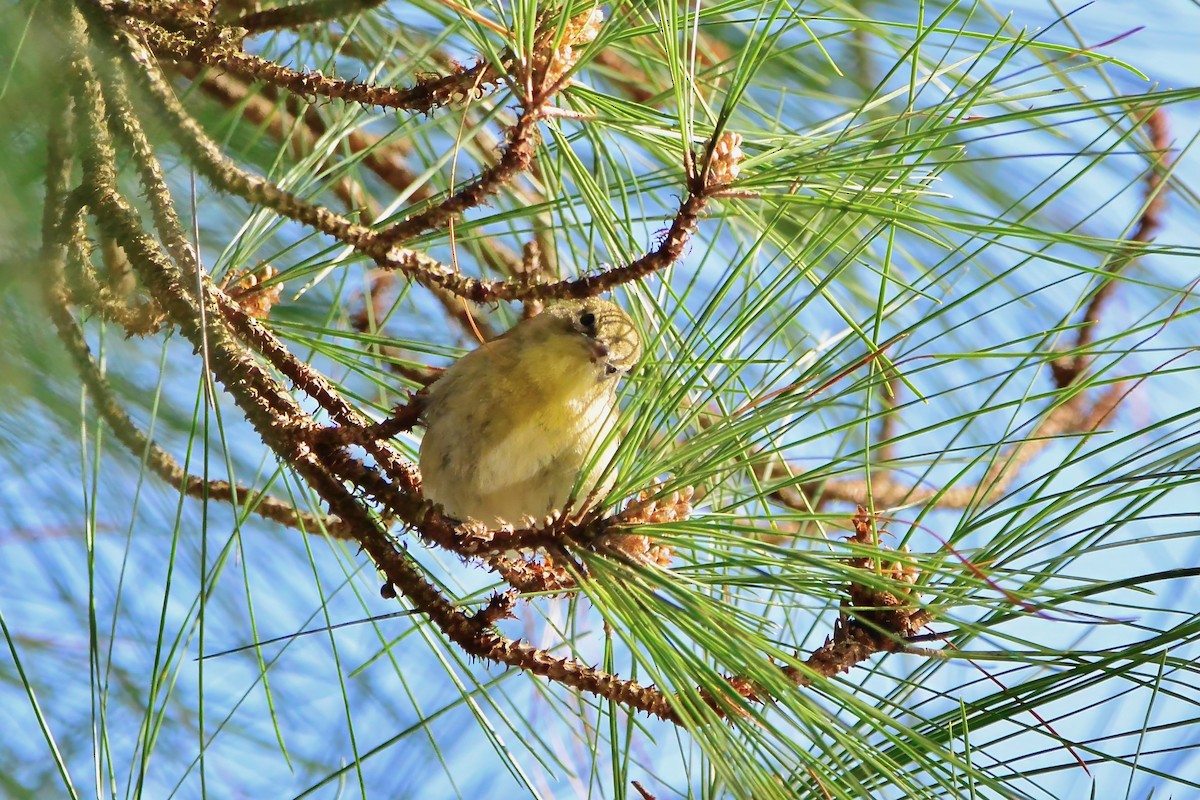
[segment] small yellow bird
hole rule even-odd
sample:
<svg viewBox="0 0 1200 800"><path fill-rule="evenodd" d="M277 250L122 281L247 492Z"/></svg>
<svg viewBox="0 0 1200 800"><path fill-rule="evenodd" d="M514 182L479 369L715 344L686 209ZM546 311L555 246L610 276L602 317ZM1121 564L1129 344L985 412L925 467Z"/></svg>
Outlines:
<svg viewBox="0 0 1200 800"><path fill-rule="evenodd" d="M641 353L641 340L632 319L613 302L597 298L556 303L457 360L428 389L423 417L427 428L419 450L425 497L440 505L448 516L493 527L508 523L520 525L527 516L539 519L569 509L577 513L591 494L604 495L616 478L607 468L617 448L616 390L619 379L636 365Z"/></svg>

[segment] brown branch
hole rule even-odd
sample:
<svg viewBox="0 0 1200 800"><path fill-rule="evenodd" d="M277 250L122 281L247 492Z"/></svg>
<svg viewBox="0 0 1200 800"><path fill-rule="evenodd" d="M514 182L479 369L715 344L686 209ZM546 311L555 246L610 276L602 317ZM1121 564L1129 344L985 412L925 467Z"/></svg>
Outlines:
<svg viewBox="0 0 1200 800"><path fill-rule="evenodd" d="M572 594L578 589L578 583L570 571L554 563L549 556L544 556L542 560L514 558L499 555L488 558L488 564L507 583L515 589L525 594Z"/></svg>
<svg viewBox="0 0 1200 800"><path fill-rule="evenodd" d="M279 28L294 27L337 19L366 11L383 4L386 0L310 0L306 2L273 8L244 15L231 24L235 27L244 28L252 34Z"/></svg>
<svg viewBox="0 0 1200 800"><path fill-rule="evenodd" d="M239 42L242 32L238 29L200 20L193 20L186 30L173 31L139 18L125 17L121 22L124 28L141 40L156 57L173 61L188 62L222 69L248 79L270 83L302 97L326 97L369 106L411 111L426 112L482 91L484 86L499 84L501 78L485 61L454 74L417 82L412 88L402 89L328 77L316 70L298 71L261 57L243 52Z"/></svg>
<svg viewBox="0 0 1200 800"><path fill-rule="evenodd" d="M519 174L529 170L534 158L538 141L537 123L541 117L541 105L524 110L508 134L508 144L497 163L485 170L473 181L443 201L379 232L377 241L388 246L400 244L426 231L444 227L470 209L479 205L487 198L496 194Z"/></svg>
<svg viewBox="0 0 1200 800"><path fill-rule="evenodd" d="M594 9L567 20L559 39L559 20L547 16L541 22L529 58L518 59L510 53L505 54L504 65L513 75L514 85L524 88L521 113L515 125L508 131L506 147L499 160L460 190L436 205L386 229L379 236L379 242L389 245L400 244L426 231L444 227L470 209L478 206L532 166L539 140L537 126L553 96L564 87L566 77L574 67L580 55L578 48L594 40L603 21L602 13Z"/></svg>
<svg viewBox="0 0 1200 800"><path fill-rule="evenodd" d="M287 109L280 109L280 97L275 86L266 83L257 91L248 80L232 74L205 71L193 64L179 64L179 72L193 81L207 94L227 109L236 110L256 125L265 127L278 142L299 139L302 154L313 152L317 140L328 132L328 126L316 107L308 104L295 108L295 98L289 94L283 96ZM414 200L423 200L433 196L435 192L427 183L418 183L419 177L405 166L402 159L404 153L410 150L407 140L400 140L390 145L383 145L381 137L354 130L345 133L341 140L350 156L362 158L360 163L398 193L407 192Z"/></svg>
<svg viewBox="0 0 1200 800"><path fill-rule="evenodd" d="M1148 129L1154 157L1146 176L1144 196L1145 204L1133 234L1127 241L1139 245L1150 243L1161 227L1163 214L1166 207L1166 197L1163 184L1164 174L1171 164L1170 137L1165 110L1157 108L1144 115L1142 122ZM1099 321L1102 308L1114 286L1112 278L1106 278L1102 286L1093 297L1084 318L1088 325L1080 329L1079 348L1091 343L1095 323ZM1132 247L1106 268L1109 273L1115 275L1129 265L1139 254L1138 248Z"/></svg>
<svg viewBox="0 0 1200 800"><path fill-rule="evenodd" d="M1078 396L1056 407L1038 423L1028 437L1012 445L992 462L977 484L947 489L914 486L897 481L886 475L872 476L869 486L866 480L809 481L802 484L785 486L770 492L769 497L787 507L802 511L812 511L813 498L826 502L863 503L869 495L877 506L936 503L939 508L956 509L990 505L1002 497L1016 479L1021 469L1057 438L1096 430L1116 409L1125 396L1125 385L1117 383L1112 386L1087 407ZM754 464L753 470L758 479L764 480L774 473L796 474L793 468L776 460L768 460Z"/></svg>
<svg viewBox="0 0 1200 800"><path fill-rule="evenodd" d="M161 330L165 318L160 308L149 298L127 299L109 285L97 278L88 253L89 245L86 234L86 222L81 214L73 214L67 226L65 286L66 294L62 299L78 306L85 307L121 327L127 336L145 336Z"/></svg>
<svg viewBox="0 0 1200 800"><path fill-rule="evenodd" d="M861 505L851 519L853 533L849 539L864 554L845 559L850 577L845 586L839 616L831 636L802 662L802 666L784 665L779 667L781 674L797 687L810 687L819 678L828 678L848 671L856 665L880 653L905 652L929 656L941 655L940 651L918 650L909 644L934 618L932 614L919 606L919 594L915 587L920 574L915 564L901 560L890 561L882 556L889 551L880 543L874 520ZM770 697L770 691L757 681L741 676L727 676L725 680L734 693L752 702L763 702ZM741 710L703 690L700 695L717 714L725 716Z"/></svg>
<svg viewBox="0 0 1200 800"><path fill-rule="evenodd" d="M1144 206L1133 233L1104 269L1105 275L1084 312L1073 348L1076 353L1073 357L1064 356L1051 363L1051 371L1057 386L1064 388L1074 383L1087 368L1092 359L1084 352L1094 340L1096 329L1108 300L1116 290L1116 277L1139 257L1143 245L1152 241L1161 226L1166 204L1164 177L1171 164L1170 134L1165 109L1155 108L1144 114L1140 122L1148 129L1151 146L1152 161L1145 176Z"/></svg>
<svg viewBox="0 0 1200 800"><path fill-rule="evenodd" d="M643 800L658 800L655 796L643 787L639 781L634 780L630 783L638 792L641 796Z"/></svg>
<svg viewBox="0 0 1200 800"><path fill-rule="evenodd" d="M740 148L740 136L725 132L711 143L706 165L698 170L690 157L687 161L689 191L658 246L630 264L594 275L551 283L532 284L525 280L507 281L483 281L445 274L439 270L422 270L416 279L437 281L456 294L479 303L512 300L580 299L600 294L620 285L641 280L672 265L681 258L704 210L712 198L724 194L736 177L743 154ZM411 269L406 264L401 269Z"/></svg>
<svg viewBox="0 0 1200 800"><path fill-rule="evenodd" d="M247 82L237 76L207 72L189 64L180 64L180 72L195 81L204 92L227 108L237 110L255 125L264 127L278 142L293 141L302 155L312 152L318 138L326 133L328 128L316 108L306 105L297 117L294 111L291 119L271 98L274 86L266 85L261 93L253 91ZM427 182L416 185L419 178L405 167L401 160L402 146L381 147L379 138L352 130L342 139L352 156L361 156L363 165L397 192L407 192L415 200L429 199L435 192ZM466 331L481 331L487 339L494 335L485 319L468 308L460 298L439 286L428 288L450 316ZM366 222L379 217L379 209L367 198L359 198L359 187L347 178L335 184L335 191L349 209L361 208ZM372 282L378 284L395 279L393 274L381 272ZM366 315L355 315L358 330L366 331ZM489 243L488 253L498 245Z"/></svg>
<svg viewBox="0 0 1200 800"><path fill-rule="evenodd" d="M314 127L311 120L319 120L319 114L311 106L307 107L302 119L292 116L271 99L266 91L255 91L248 81L231 74L205 70L192 64L184 63L177 66L180 73L193 80L202 92L228 109L234 110L253 125L264 130L279 143L288 143L295 155L302 156L312 153L323 130ZM333 191L350 212L360 208L368 221L378 215L378 209L366 198L361 197L358 185L344 176L334 184Z"/></svg>

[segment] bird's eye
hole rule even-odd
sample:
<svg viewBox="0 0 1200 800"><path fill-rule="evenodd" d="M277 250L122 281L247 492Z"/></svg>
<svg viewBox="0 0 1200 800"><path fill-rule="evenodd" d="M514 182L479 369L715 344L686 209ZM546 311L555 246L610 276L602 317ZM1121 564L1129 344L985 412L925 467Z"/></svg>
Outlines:
<svg viewBox="0 0 1200 800"><path fill-rule="evenodd" d="M590 330L594 328L595 322L595 315L591 312L585 312L580 316L579 320L583 327Z"/></svg>
<svg viewBox="0 0 1200 800"><path fill-rule="evenodd" d="M608 364L605 369L606 375L612 375L618 372L618 368L610 364Z"/></svg>

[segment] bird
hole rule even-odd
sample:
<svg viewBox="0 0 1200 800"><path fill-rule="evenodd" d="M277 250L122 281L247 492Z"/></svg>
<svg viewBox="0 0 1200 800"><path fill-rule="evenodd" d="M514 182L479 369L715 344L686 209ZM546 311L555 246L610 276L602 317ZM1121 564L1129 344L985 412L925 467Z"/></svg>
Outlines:
<svg viewBox="0 0 1200 800"><path fill-rule="evenodd" d="M424 391L422 420L426 428L418 450L424 497L453 519L496 527L580 512L611 489L616 477L609 465L617 449L617 389L620 379L634 369L643 350L635 322L614 302L599 298L556 302L458 359Z"/></svg>

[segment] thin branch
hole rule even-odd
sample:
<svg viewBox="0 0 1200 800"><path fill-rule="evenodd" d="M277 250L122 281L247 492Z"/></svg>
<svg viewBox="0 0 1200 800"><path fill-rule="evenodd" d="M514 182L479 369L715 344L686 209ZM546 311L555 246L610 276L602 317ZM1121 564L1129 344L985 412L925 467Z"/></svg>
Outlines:
<svg viewBox="0 0 1200 800"><path fill-rule="evenodd" d="M916 585L920 572L913 563L898 559L894 561L883 558L889 551L880 542L874 519L860 505L851 519L853 533L849 540L865 553L846 559L850 578L844 588L840 612L832 633L822 646L805 658L800 666L790 664L779 667L781 674L797 687L810 687L820 678L828 678L848 671L856 665L880 653L905 652L932 657L943 656L939 650L916 650L910 643L935 617L920 606ZM727 676L725 680L734 693L753 702L763 702L772 695L760 682L741 676ZM742 711L703 690L700 694L715 712L723 716Z"/></svg>
<svg viewBox="0 0 1200 800"><path fill-rule="evenodd" d="M180 73L193 80L203 93L212 98L226 108L239 114L257 128L264 130L279 143L288 144L295 155L300 156L311 154L324 130L323 125L319 129L313 124L320 120L320 114L309 105L300 118L290 114L271 98L266 90L270 85L258 91L247 81L237 76L201 68L191 64L181 64L177 67ZM368 222L378 215L378 207L370 199L362 196L361 187L348 177L342 177L334 184L333 191L342 201L349 213L359 209ZM427 191L426 187L417 187L416 192ZM415 180L415 176L409 175L410 180Z"/></svg>
<svg viewBox="0 0 1200 800"><path fill-rule="evenodd" d="M328 77L316 70L298 71L264 58L246 53L240 47L241 30L202 20L192 20L186 30L172 31L142 19L125 17L120 24L144 43L154 55L167 60L189 62L222 69L247 79L268 82L303 97L326 97L370 106L410 111L427 112L479 92L500 82L499 74L485 61L451 75L419 81L411 88L403 89Z"/></svg>
<svg viewBox="0 0 1200 800"><path fill-rule="evenodd" d="M539 141L537 124L547 112L551 100L565 85L566 79L581 55L579 48L594 40L603 22L603 14L596 8L567 19L559 37L559 21L548 15L541 21L528 58L517 58L509 51L502 60L522 103L522 110L515 125L508 131L505 149L499 160L460 190L436 205L386 229L380 234L379 242L389 245L400 244L426 231L445 227L469 209L477 207L489 197L498 193L518 176L531 168Z"/></svg>
<svg viewBox="0 0 1200 800"><path fill-rule="evenodd" d="M312 152L318 139L327 133L328 127L316 108L306 105L298 116L294 111L291 118L271 100L274 86L266 85L261 92L254 92L245 80L233 75L204 72L193 65L182 64L179 70L197 83L204 92L227 108L235 110L257 126L262 126L279 142L298 141L303 153ZM407 192L413 200L428 199L436 193L426 181L417 185L418 177L404 166L401 157L404 146L380 146L380 139L358 131L349 131L342 140L352 156L362 156L361 164L398 192ZM450 317L466 331L480 330L490 339L487 320L467 307L459 297L440 287L428 287ZM378 217L379 212L369 198L359 199L360 187L349 179L341 179L334 188L349 209L362 208L361 215L368 223ZM396 280L394 274L381 272L373 279L373 286ZM362 322L356 329L366 332L367 316L355 314L353 318ZM500 246L489 241L486 251L491 253Z"/></svg>
<svg viewBox="0 0 1200 800"><path fill-rule="evenodd" d="M1114 412L1124 398L1126 390L1122 384L1114 384L1088 407L1078 396L1056 407L1038 423L1028 437L1010 446L993 461L977 484L951 488L919 487L899 482L886 475L872 476L869 488L866 480L811 481L800 485L788 485L772 491L768 497L787 507L802 511L811 511L814 500L855 504L866 502L868 491L876 506L891 507L935 502L939 508L956 509L990 505L1005 495L1023 467L1059 437L1095 430ZM773 459L754 464L753 470L758 479L765 480L774 474L797 474L794 469Z"/></svg>
<svg viewBox="0 0 1200 800"><path fill-rule="evenodd" d="M119 325L127 336L144 336L160 331L166 317L152 298L128 298L97 277L90 261L85 219L79 214L73 214L68 226L66 248L66 290L69 296L63 299L79 306L85 306L107 320Z"/></svg>
<svg viewBox="0 0 1200 800"><path fill-rule="evenodd" d="M1139 257L1143 245L1152 241L1161 226L1166 204L1164 177L1171 165L1170 134L1165 109L1156 108L1143 115L1141 122L1148 130L1153 158L1145 177L1144 206L1133 233L1104 269L1106 273L1084 312L1073 349L1077 353L1073 357L1065 356L1051 363L1051 371L1057 385L1061 388L1071 385L1083 374L1091 360L1085 351L1093 341L1106 304L1116 289L1116 277Z"/></svg>
<svg viewBox="0 0 1200 800"><path fill-rule="evenodd" d="M383 4L387 0L311 0L305 2L268 9L244 15L233 22L233 26L244 28L252 34L280 28L294 27L321 22L326 22L367 11Z"/></svg>
<svg viewBox="0 0 1200 800"><path fill-rule="evenodd" d="M697 169L691 156L686 160L689 190L658 246L630 264L581 278L550 283L533 284L525 280L505 282L492 282L464 279L456 275L444 275L432 270L424 271L418 279L443 281L447 289L477 303L513 300L581 299L609 291L619 285L639 281L672 265L681 258L703 212L712 198L720 196L737 177L738 167L743 156L740 146L740 136L725 132L710 144L707 165L702 169Z"/></svg>
<svg viewBox="0 0 1200 800"><path fill-rule="evenodd" d="M536 106L523 112L508 133L508 142L500 159L459 191L437 204L385 229L378 234L378 242L390 246L403 243L426 231L444 227L470 209L478 206L487 198L496 194L519 174L528 171L533 161L538 142L537 124L541 116L541 106Z"/></svg>

